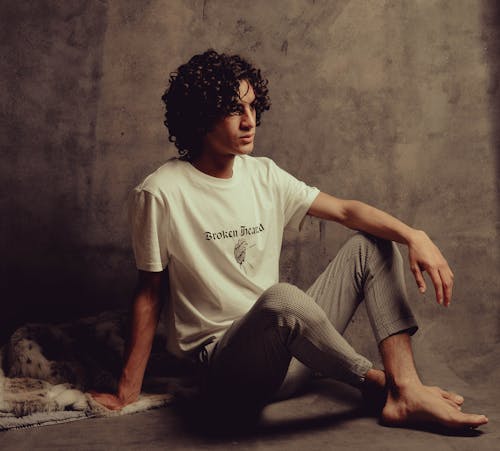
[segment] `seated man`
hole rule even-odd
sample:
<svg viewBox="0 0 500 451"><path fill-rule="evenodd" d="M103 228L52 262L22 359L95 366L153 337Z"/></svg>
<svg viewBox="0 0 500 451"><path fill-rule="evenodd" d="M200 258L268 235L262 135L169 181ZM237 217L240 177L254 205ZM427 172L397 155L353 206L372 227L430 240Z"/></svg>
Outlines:
<svg viewBox="0 0 500 451"><path fill-rule="evenodd" d="M476 427L488 422L485 416L461 412L462 396L421 383L414 365L410 337L418 329L407 300L402 257L394 241L408 245L410 267L422 293L427 289L422 272L427 271L433 283L438 303L448 307L452 296L453 274L443 256L424 231L411 228L390 215L361 202L336 198L301 182L277 166L270 158L252 156L255 133L263 112L270 108L267 83L259 71L238 55L229 56L210 50L194 57L172 74L163 99L166 105L166 127L181 156L167 161L132 191L129 204L133 247L140 278L133 305L131 331L118 394L93 394L99 402L111 409L119 409L138 398L162 304L160 300L161 272L168 267L169 300L166 306L169 331L168 349L177 356L202 362L204 395L230 412L258 410L271 400L291 396L314 371L353 385L367 394L381 394L380 419L385 425L408 425L431 421L452 428ZM284 227L299 229L306 214L338 222L359 232L347 241L335 258L305 293L292 285L279 283L279 260ZM370 361L355 351L342 335L361 300L365 302L373 332L382 356L384 369L375 369Z"/></svg>

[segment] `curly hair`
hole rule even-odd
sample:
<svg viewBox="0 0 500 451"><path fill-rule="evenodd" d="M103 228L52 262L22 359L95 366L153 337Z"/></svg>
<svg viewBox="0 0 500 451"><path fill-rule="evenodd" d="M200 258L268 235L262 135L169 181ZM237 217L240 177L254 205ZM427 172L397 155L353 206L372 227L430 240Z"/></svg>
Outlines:
<svg viewBox="0 0 500 451"><path fill-rule="evenodd" d="M170 73L169 86L162 97L166 110L164 123L169 132L169 141L174 143L181 157L190 160L201 151L202 140L205 134L212 130L217 120L241 110L239 103L239 84L241 80L247 80L254 89L255 96L256 126L260 125L261 115L265 110L269 110L271 105L267 87L268 80L262 78L260 70L255 68L247 61L238 55L219 54L214 49L209 49L203 53L193 56L187 63L182 65L174 72Z"/></svg>

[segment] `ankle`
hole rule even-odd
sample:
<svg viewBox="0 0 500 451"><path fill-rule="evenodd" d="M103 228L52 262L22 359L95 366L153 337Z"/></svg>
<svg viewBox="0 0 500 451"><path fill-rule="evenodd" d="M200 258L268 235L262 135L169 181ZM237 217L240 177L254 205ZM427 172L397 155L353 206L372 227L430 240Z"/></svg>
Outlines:
<svg viewBox="0 0 500 451"><path fill-rule="evenodd" d="M419 387L423 385L417 374L413 375L396 376L392 374L386 374L387 388L394 394L398 394L407 390L411 388Z"/></svg>
<svg viewBox="0 0 500 451"><path fill-rule="evenodd" d="M365 376L365 383L369 386L374 386L382 388L384 388L386 384L386 379L384 371L378 369L373 368L369 370L368 371Z"/></svg>

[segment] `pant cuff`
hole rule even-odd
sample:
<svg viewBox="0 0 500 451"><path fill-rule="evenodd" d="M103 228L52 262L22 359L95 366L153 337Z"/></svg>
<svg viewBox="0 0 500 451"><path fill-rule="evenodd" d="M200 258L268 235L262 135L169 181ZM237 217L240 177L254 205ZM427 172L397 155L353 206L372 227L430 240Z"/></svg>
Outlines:
<svg viewBox="0 0 500 451"><path fill-rule="evenodd" d="M418 329L418 325L414 317L409 317L405 318L400 318L375 330L376 339L378 344L386 338L390 336L398 333L407 332L410 336L415 334Z"/></svg>
<svg viewBox="0 0 500 451"><path fill-rule="evenodd" d="M360 361L352 367L351 378L352 379L347 382L355 387L359 387L364 383L366 378L366 374L369 370L373 368L373 363L364 357L361 357Z"/></svg>

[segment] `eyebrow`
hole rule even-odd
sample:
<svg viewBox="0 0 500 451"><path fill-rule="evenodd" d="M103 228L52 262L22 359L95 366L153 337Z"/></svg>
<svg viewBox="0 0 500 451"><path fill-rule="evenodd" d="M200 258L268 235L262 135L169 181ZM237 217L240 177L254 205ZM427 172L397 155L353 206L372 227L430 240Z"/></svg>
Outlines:
<svg viewBox="0 0 500 451"><path fill-rule="evenodd" d="M244 101L240 98L239 99L239 103L246 103L251 105L255 103L257 100L256 96L254 96L254 100L253 98L252 102L248 102Z"/></svg>

